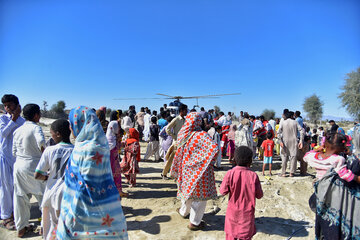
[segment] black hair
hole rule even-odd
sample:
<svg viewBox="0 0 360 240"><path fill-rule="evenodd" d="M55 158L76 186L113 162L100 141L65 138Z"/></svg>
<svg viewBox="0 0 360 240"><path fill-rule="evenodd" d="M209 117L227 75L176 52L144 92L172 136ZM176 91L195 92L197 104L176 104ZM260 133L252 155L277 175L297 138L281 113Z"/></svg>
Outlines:
<svg viewBox="0 0 360 240"><path fill-rule="evenodd" d="M70 133L71 135L70 125L68 121L69 120L63 119L59 119L55 121L51 124L51 128L54 132L58 132L61 136L62 140L63 141L67 143L70 143Z"/></svg>
<svg viewBox="0 0 360 240"><path fill-rule="evenodd" d="M110 121L118 120L118 112L116 111L112 111L110 114Z"/></svg>
<svg viewBox="0 0 360 240"><path fill-rule="evenodd" d="M217 125L214 127L216 131L221 130L223 128L219 125Z"/></svg>
<svg viewBox="0 0 360 240"><path fill-rule="evenodd" d="M169 124L173 119L173 117L169 115L166 119Z"/></svg>
<svg viewBox="0 0 360 240"><path fill-rule="evenodd" d="M228 112L228 115L232 115L232 113L230 112Z"/></svg>
<svg viewBox="0 0 360 240"><path fill-rule="evenodd" d="M156 116L157 115L157 111L155 110L153 110L152 114Z"/></svg>
<svg viewBox="0 0 360 240"><path fill-rule="evenodd" d="M188 106L186 104L182 104L181 106L180 104L178 111L179 109L179 112L183 111L188 109Z"/></svg>
<svg viewBox="0 0 360 240"><path fill-rule="evenodd" d="M224 115L224 112L219 112L219 115Z"/></svg>
<svg viewBox="0 0 360 240"><path fill-rule="evenodd" d="M249 117L249 118L254 119L256 118L254 117L256 116L252 115L250 116Z"/></svg>
<svg viewBox="0 0 360 240"><path fill-rule="evenodd" d="M313 130L313 133L317 133L317 129L315 127Z"/></svg>
<svg viewBox="0 0 360 240"><path fill-rule="evenodd" d="M145 108L143 107L141 107L140 112L144 112L145 110Z"/></svg>
<svg viewBox="0 0 360 240"><path fill-rule="evenodd" d="M151 110L149 108L148 110L147 108L146 113L151 114Z"/></svg>
<svg viewBox="0 0 360 240"><path fill-rule="evenodd" d="M289 112L289 113L291 117L290 117L291 119L294 115L294 112L292 111Z"/></svg>
<svg viewBox="0 0 360 240"><path fill-rule="evenodd" d="M329 123L335 123L335 121L334 120L330 120Z"/></svg>
<svg viewBox="0 0 360 240"><path fill-rule="evenodd" d="M5 94L2 98L2 103L4 104L10 102L11 102L17 105L19 104L19 100L18 99L15 95L11 94Z"/></svg>
<svg viewBox="0 0 360 240"><path fill-rule="evenodd" d="M40 114L40 107L36 104L27 104L23 109L23 114L25 119L29 121L33 121L34 117L36 114Z"/></svg>
<svg viewBox="0 0 360 240"><path fill-rule="evenodd" d="M201 107L201 111L205 111L204 107Z"/></svg>
<svg viewBox="0 0 360 240"><path fill-rule="evenodd" d="M301 114L301 112L299 111L295 111L295 116L299 117Z"/></svg>
<svg viewBox="0 0 360 240"><path fill-rule="evenodd" d="M250 117L248 113L246 112L244 113L243 114L244 119L245 118L249 118Z"/></svg>
<svg viewBox="0 0 360 240"><path fill-rule="evenodd" d="M284 109L283 112L283 114L285 114L289 112L289 109Z"/></svg>
<svg viewBox="0 0 360 240"><path fill-rule="evenodd" d="M266 133L266 137L267 139L271 139L273 136L272 132L270 131Z"/></svg>
<svg viewBox="0 0 360 240"><path fill-rule="evenodd" d="M292 118L293 114L293 112L288 112L284 114L286 119L288 119Z"/></svg>
<svg viewBox="0 0 360 240"><path fill-rule="evenodd" d="M167 115L168 114L164 111L163 110L160 114L163 119L165 119Z"/></svg>
<svg viewBox="0 0 360 240"><path fill-rule="evenodd" d="M194 108L189 111L191 112L196 112L196 108L195 110Z"/></svg>
<svg viewBox="0 0 360 240"><path fill-rule="evenodd" d="M234 158L237 166L245 166L245 167L251 164L252 163L253 153L253 152L249 147L245 146L239 146L241 147L237 147L235 150Z"/></svg>
<svg viewBox="0 0 360 240"><path fill-rule="evenodd" d="M345 151L346 147L347 140L346 136L340 133L335 132L328 132L326 135L326 142L327 142L335 147L336 147L342 150L343 151Z"/></svg>
<svg viewBox="0 0 360 240"><path fill-rule="evenodd" d="M261 114L260 118L263 122L265 119L266 118L262 115Z"/></svg>
<svg viewBox="0 0 360 240"><path fill-rule="evenodd" d="M155 124L157 123L157 117L153 116L152 118L151 116L151 122Z"/></svg>

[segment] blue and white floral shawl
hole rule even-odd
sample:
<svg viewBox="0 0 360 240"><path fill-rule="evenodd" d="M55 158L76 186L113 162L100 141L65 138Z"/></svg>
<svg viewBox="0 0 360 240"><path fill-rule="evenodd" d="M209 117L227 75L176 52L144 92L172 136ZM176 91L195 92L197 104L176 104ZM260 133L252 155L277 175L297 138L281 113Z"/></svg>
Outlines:
<svg viewBox="0 0 360 240"><path fill-rule="evenodd" d="M128 239L126 221L122 209L119 193L114 183L110 163L110 152L107 140L101 125L94 111L87 107L81 106L74 109L70 112L69 118L73 132L76 138L74 149L71 156L65 172L65 185L61 207L61 212L57 229L56 238L61 240L68 239Z"/></svg>

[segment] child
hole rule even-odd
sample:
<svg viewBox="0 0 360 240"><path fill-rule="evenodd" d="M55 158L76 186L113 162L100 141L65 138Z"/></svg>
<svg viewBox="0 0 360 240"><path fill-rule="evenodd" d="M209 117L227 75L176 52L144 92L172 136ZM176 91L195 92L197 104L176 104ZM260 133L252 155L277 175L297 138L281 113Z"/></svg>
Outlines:
<svg viewBox="0 0 360 240"><path fill-rule="evenodd" d="M266 136L267 140L263 141L261 147L264 153L264 159L262 171L263 176L265 175L264 173L266 165L267 164L269 164L269 173L270 177L272 174L271 172L272 168L272 164L273 150L275 145L273 140L272 139L273 135L272 132L267 132Z"/></svg>
<svg viewBox="0 0 360 240"><path fill-rule="evenodd" d="M159 127L157 124L157 117L153 116L151 117L150 134L150 140L147 147L146 153L144 157L144 159L150 159L148 158L152 155L154 155L155 159L155 161L159 161L160 156L159 155L159 131L160 133Z"/></svg>
<svg viewBox="0 0 360 240"><path fill-rule="evenodd" d="M221 153L221 147L220 143L221 139L220 136L222 128L221 126L217 125L213 127L208 131L208 133L217 145L218 147L218 153L214 167L217 169L221 169L221 161L222 157L220 153Z"/></svg>
<svg viewBox="0 0 360 240"><path fill-rule="evenodd" d="M341 178L348 182L354 180L360 184L360 177L355 175L347 168L344 157L339 155L345 151L346 151L346 147L347 139L343 134L329 132L326 136L325 139L325 151L318 152L314 151L308 152L304 157L304 161L308 163L312 167L316 168L316 176L317 180L322 179L325 174L330 168L334 168L335 171L339 176Z"/></svg>
<svg viewBox="0 0 360 240"><path fill-rule="evenodd" d="M235 150L235 133L237 129L236 125L234 124L233 123L230 127L230 129L227 135L228 140L227 151L227 155L229 158L229 162L232 163L233 163L234 154Z"/></svg>
<svg viewBox="0 0 360 240"><path fill-rule="evenodd" d="M229 193L229 198L225 221L225 227L226 239L251 239L256 232L255 225L255 200L263 197L263 193L259 179L256 173L250 170L249 168L252 162L253 152L251 149L245 146L241 146L235 149L235 158L236 166L227 172L221 185L220 192L223 196Z"/></svg>
<svg viewBox="0 0 360 240"><path fill-rule="evenodd" d="M16 158L13 171L14 183L14 216L18 237L23 237L27 232L31 232L33 230L33 226L29 225L30 215L30 201L31 195L34 195L41 207L41 205L43 194L45 188L45 184L35 179L34 175L36 167L38 164L45 146L45 139L41 128L37 123L39 122L41 115L39 106L35 104L27 104L23 110L23 114L26 120L26 121L22 126L15 130L13 140L13 154Z"/></svg>
<svg viewBox="0 0 360 240"><path fill-rule="evenodd" d="M311 137L311 149L314 149L317 145L318 137L317 133L317 129L315 127L313 130L313 133Z"/></svg>
<svg viewBox="0 0 360 240"><path fill-rule="evenodd" d="M139 135L138 131L134 128L130 128L128 131L127 138L124 144L125 145L124 150L124 156L120 165L123 173L127 179L126 182L130 184L130 187L135 187L136 185L136 174L139 173L139 167L138 163L141 159L140 152Z"/></svg>
<svg viewBox="0 0 360 240"><path fill-rule="evenodd" d="M70 142L70 125L68 121L64 119L58 119L51 124L50 131L52 138L57 145L50 146L46 148L42 155L39 163L36 168L34 178L40 180L47 180L45 190L41 207L42 207L43 233L43 238L47 240L51 238L51 234L54 230L58 222L58 217L60 214L60 208L62 196L63 184L63 177L65 168L74 146Z"/></svg>

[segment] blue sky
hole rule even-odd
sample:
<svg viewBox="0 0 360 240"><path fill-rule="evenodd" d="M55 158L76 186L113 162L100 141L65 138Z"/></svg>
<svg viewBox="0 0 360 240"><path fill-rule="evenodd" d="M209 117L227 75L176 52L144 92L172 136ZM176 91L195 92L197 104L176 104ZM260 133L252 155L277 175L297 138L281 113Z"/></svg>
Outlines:
<svg viewBox="0 0 360 240"><path fill-rule="evenodd" d="M143 101L115 101L114 98L147 97L156 97L155 93L187 96L241 92L241 95L199 100L199 104L207 109L219 104L223 111L236 111L245 110L258 115L266 108L274 109L279 116L283 108L301 111L304 98L316 92L324 102L324 115L349 117L337 98L346 74L360 66L360 0L331 0L217 1L164 0L140 1L103 1L1 0L0 6L0 92L17 94L23 106L31 101L40 105L44 99L51 105L63 99L69 108L79 105L86 105L97 108L103 105L113 108L125 109L132 103L138 108L145 105L155 109L170 101L149 100ZM186 105L193 106L197 100L185 100Z"/></svg>

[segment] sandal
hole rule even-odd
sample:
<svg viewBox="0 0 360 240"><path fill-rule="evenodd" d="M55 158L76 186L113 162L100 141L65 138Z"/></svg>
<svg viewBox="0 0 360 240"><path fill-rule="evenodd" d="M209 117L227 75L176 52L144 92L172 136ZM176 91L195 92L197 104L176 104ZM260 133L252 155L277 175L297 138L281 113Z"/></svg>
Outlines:
<svg viewBox="0 0 360 240"><path fill-rule="evenodd" d="M15 223L13 218L11 217L12 218L4 219L3 221L0 225L1 228L4 228L8 230L16 230L16 228Z"/></svg>
<svg viewBox="0 0 360 240"><path fill-rule="evenodd" d="M189 230L190 229L192 231L197 231L203 229L205 226L205 222L202 221L199 225L195 225L191 223L189 223L191 224L187 226Z"/></svg>
<svg viewBox="0 0 360 240"><path fill-rule="evenodd" d="M180 212L180 208L177 208L176 211L183 219L188 219L190 214L189 214L185 216L181 215Z"/></svg>
<svg viewBox="0 0 360 240"><path fill-rule="evenodd" d="M128 198L128 193L122 192L119 193L121 198Z"/></svg>
<svg viewBox="0 0 360 240"><path fill-rule="evenodd" d="M23 238L24 236L25 235L30 232L33 232L35 230L35 226L33 225L29 225L27 226L22 229L18 231L18 236L19 238Z"/></svg>

